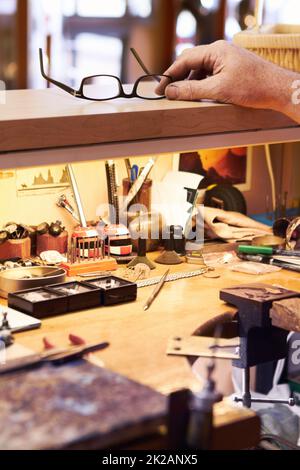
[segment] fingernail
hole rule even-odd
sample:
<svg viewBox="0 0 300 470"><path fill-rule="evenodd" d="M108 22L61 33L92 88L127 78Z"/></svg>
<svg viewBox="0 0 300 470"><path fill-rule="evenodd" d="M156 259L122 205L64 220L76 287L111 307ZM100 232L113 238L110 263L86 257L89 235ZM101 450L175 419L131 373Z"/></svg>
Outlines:
<svg viewBox="0 0 300 470"><path fill-rule="evenodd" d="M179 95L179 91L177 86L175 85L170 85L167 87L166 94L169 100L175 100L177 99Z"/></svg>

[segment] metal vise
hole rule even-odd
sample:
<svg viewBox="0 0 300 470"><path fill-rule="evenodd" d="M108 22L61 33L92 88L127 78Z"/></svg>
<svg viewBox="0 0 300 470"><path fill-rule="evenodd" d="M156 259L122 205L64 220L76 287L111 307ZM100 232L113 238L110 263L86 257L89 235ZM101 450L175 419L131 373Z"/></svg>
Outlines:
<svg viewBox="0 0 300 470"><path fill-rule="evenodd" d="M282 287L272 286L264 284L252 284L243 286L243 285L222 290L220 294L220 299L238 308L237 320L238 326L238 334L240 338L240 358L233 361L233 365L244 370L243 397L234 399L238 402L243 402L244 406L250 408L252 402L284 403L292 406L296 403L291 399L285 401L271 400L252 399L250 392L250 368L257 365L286 358L288 353L287 339L288 331L273 326L271 321L270 312L273 302L296 297L300 297L300 293L288 290Z"/></svg>

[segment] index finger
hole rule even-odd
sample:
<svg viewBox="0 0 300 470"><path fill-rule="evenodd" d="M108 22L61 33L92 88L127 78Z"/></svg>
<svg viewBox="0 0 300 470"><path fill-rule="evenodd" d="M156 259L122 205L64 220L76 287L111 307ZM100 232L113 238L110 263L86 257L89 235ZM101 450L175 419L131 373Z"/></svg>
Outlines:
<svg viewBox="0 0 300 470"><path fill-rule="evenodd" d="M207 46L198 46L194 48L186 50L177 59L167 70L164 74L170 76L172 79L172 81L181 81L189 77L190 73L195 70L209 70L213 68L213 59L211 55L211 49L209 45ZM168 84L163 80L156 89L156 93L163 95Z"/></svg>

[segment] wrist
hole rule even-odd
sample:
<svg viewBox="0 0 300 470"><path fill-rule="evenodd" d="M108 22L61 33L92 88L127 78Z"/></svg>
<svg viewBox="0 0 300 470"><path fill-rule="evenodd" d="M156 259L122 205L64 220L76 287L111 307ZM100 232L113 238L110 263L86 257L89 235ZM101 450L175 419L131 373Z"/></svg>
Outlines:
<svg viewBox="0 0 300 470"><path fill-rule="evenodd" d="M285 114L300 124L300 74L290 71L283 69L277 69L280 71L276 78L278 78L276 81L277 84L275 92L275 100L272 108L277 111L281 112Z"/></svg>

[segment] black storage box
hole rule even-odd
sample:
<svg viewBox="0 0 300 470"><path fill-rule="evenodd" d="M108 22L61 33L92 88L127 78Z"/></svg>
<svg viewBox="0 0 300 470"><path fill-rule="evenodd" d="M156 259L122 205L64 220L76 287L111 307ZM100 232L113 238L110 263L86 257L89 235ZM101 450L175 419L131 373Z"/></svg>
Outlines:
<svg viewBox="0 0 300 470"><path fill-rule="evenodd" d="M93 308L101 306L101 296L99 288L95 286L75 281L75 282L60 284L53 285L48 288L49 292L57 293L63 295L67 297L67 311L71 312Z"/></svg>
<svg viewBox="0 0 300 470"><path fill-rule="evenodd" d="M137 285L126 280L118 278L114 276L107 277L94 279L84 282L85 285L100 289L101 295L101 302L103 306L108 306L135 301L137 297Z"/></svg>
<svg viewBox="0 0 300 470"><path fill-rule="evenodd" d="M18 310L39 319L42 319L59 315L64 314L68 312L68 297L58 292L52 292L45 288L37 288L8 294L8 307Z"/></svg>

